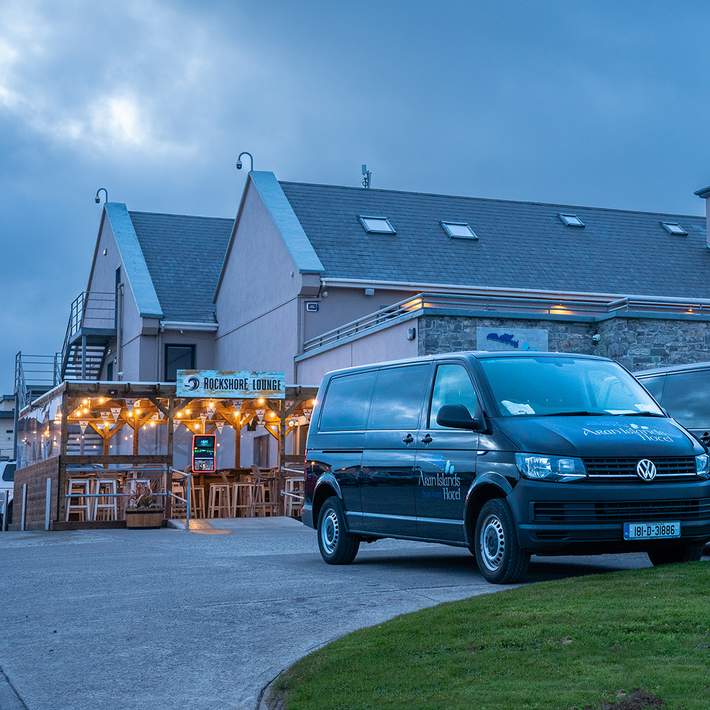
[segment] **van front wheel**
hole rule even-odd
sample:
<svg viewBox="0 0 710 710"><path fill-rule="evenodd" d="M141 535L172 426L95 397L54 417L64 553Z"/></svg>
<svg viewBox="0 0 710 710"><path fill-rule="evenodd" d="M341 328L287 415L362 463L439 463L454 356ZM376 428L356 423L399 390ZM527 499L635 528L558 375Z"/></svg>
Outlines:
<svg viewBox="0 0 710 710"><path fill-rule="evenodd" d="M519 547L512 514L506 502L500 499L493 499L484 504L476 521L475 536L475 554L479 570L485 579L491 583L502 584L517 582L525 576L529 561L530 555Z"/></svg>
<svg viewBox="0 0 710 710"><path fill-rule="evenodd" d="M670 544L661 544L647 551L647 555L654 566L694 561L700 560L703 554L704 543L672 543Z"/></svg>
<svg viewBox="0 0 710 710"><path fill-rule="evenodd" d="M332 496L325 501L320 511L318 525L318 543L320 552L324 561L329 564L340 565L353 563L359 549L360 539L349 533L346 527L345 517L342 505L338 497Z"/></svg>

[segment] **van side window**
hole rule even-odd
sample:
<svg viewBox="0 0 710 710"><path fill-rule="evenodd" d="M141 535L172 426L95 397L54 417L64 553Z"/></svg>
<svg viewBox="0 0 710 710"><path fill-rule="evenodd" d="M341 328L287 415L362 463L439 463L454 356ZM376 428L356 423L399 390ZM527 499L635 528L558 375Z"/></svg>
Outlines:
<svg viewBox="0 0 710 710"><path fill-rule="evenodd" d="M710 400L707 395L707 389L710 384L710 371L698 371L685 373L667 374L661 402L663 407L667 409L671 416L678 420L681 424L691 429L710 428Z"/></svg>
<svg viewBox="0 0 710 710"><path fill-rule="evenodd" d="M378 372L369 423L369 429L382 430L415 429L419 427L420 416L428 390L430 381L430 364L382 369Z"/></svg>
<svg viewBox="0 0 710 710"><path fill-rule="evenodd" d="M375 372L364 372L332 378L328 386L320 420L320 431L361 431L366 429L372 391L375 379Z"/></svg>
<svg viewBox="0 0 710 710"><path fill-rule="evenodd" d="M441 407L445 405L460 404L466 407L472 417L476 416L478 408L478 399L469 375L463 366L455 364L444 364L437 368L436 377L432 397L429 420L429 428L436 429L442 428L436 422L437 415Z"/></svg>
<svg viewBox="0 0 710 710"><path fill-rule="evenodd" d="M663 389L666 376L664 375L645 378L640 380L644 386L658 402L663 403Z"/></svg>

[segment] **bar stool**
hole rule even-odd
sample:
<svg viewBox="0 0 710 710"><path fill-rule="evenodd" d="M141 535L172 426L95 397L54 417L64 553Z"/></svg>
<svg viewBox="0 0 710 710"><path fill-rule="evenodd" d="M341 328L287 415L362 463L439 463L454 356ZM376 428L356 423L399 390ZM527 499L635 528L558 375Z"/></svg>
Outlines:
<svg viewBox="0 0 710 710"><path fill-rule="evenodd" d="M302 507L302 502L292 496L297 495L303 496L304 490L304 479L292 477L285 480L284 491L287 494L293 494L291 495L285 495L285 508L284 512L286 516L291 517L295 515L299 515Z"/></svg>
<svg viewBox="0 0 710 710"><path fill-rule="evenodd" d="M93 520L118 520L117 491L117 483L116 479L97 479L95 483L94 493L97 497L94 498ZM106 514L100 518L100 513Z"/></svg>
<svg viewBox="0 0 710 710"><path fill-rule="evenodd" d="M202 518L206 517L205 491L203 486L197 486L193 485L190 487L191 509L191 515L196 518Z"/></svg>
<svg viewBox="0 0 710 710"><path fill-rule="evenodd" d="M232 484L232 513L233 517L239 517L240 511L243 513L251 508L254 488L254 484L251 482L240 481Z"/></svg>
<svg viewBox="0 0 710 710"><path fill-rule="evenodd" d="M91 520L91 510L89 494L91 485L89 479L70 479L67 486L66 521L68 522L72 514L76 513L79 517L79 522L85 522Z"/></svg>
<svg viewBox="0 0 710 710"><path fill-rule="evenodd" d="M253 515L257 517L273 515L274 502L272 492L272 481L260 479L253 484L253 496L252 505Z"/></svg>
<svg viewBox="0 0 710 710"><path fill-rule="evenodd" d="M220 483L222 484L212 484L209 488L209 497L208 518L229 517L231 513L230 490L230 484Z"/></svg>

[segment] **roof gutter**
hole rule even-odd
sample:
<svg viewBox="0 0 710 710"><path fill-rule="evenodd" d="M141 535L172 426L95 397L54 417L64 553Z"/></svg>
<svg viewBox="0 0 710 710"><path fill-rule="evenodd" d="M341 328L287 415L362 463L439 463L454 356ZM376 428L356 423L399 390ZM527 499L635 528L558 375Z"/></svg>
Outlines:
<svg viewBox="0 0 710 710"><path fill-rule="evenodd" d="M218 323L195 322L183 321L169 321L165 320L160 322L160 328L161 332L168 331L193 331L216 332L219 327Z"/></svg>
<svg viewBox="0 0 710 710"><path fill-rule="evenodd" d="M643 294L627 294L596 292L583 292L525 289L515 289L500 287L485 287L448 284L404 282L379 280L321 277L322 287L362 288L371 287L387 290L409 291L413 292L430 291L471 295L494 295L517 297L557 297L561 299L582 299L589 300L598 299L606 304L612 299L624 300L629 299L643 301L649 301L657 303L710 305L710 299L701 299L692 296L684 297L666 297Z"/></svg>

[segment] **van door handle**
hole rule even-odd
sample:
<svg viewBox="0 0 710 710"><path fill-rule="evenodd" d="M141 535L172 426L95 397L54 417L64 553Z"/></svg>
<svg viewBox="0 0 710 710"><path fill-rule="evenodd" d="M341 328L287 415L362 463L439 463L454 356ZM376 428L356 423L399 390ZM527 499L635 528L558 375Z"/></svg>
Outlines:
<svg viewBox="0 0 710 710"><path fill-rule="evenodd" d="M427 444L431 443L433 439L432 439L431 435L427 433L426 435L421 438L421 442Z"/></svg>
<svg viewBox="0 0 710 710"><path fill-rule="evenodd" d="M411 444L414 440L414 438L412 434L411 433L407 433L402 439L403 443L407 444Z"/></svg>

